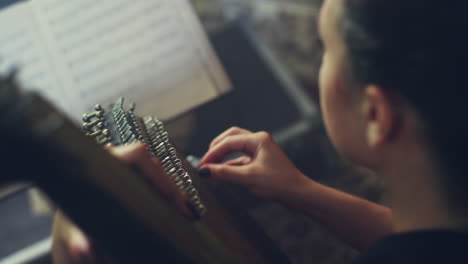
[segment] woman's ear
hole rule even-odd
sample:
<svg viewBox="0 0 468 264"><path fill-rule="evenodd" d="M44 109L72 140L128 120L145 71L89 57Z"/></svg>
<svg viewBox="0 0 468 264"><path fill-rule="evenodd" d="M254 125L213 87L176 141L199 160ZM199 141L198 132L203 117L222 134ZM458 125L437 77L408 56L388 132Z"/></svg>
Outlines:
<svg viewBox="0 0 468 264"><path fill-rule="evenodd" d="M387 143L391 140L397 128L397 118L395 101L394 97L379 86L370 85L365 88L364 96L363 111L366 127L366 141L369 147L374 148L378 148Z"/></svg>

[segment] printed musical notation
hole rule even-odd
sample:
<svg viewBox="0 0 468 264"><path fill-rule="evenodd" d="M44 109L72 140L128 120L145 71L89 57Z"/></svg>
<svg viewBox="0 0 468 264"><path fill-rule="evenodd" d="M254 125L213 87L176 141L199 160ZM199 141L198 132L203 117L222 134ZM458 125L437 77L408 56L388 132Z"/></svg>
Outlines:
<svg viewBox="0 0 468 264"><path fill-rule="evenodd" d="M36 86L73 117L78 118L81 113L97 102L111 102L120 96L124 96L139 103L142 110L165 119L187 110L229 90L229 84L187 0L140 0L136 1L120 0L29 0L0 11L0 56L5 56L4 65L18 65L22 70L22 79L28 85Z"/></svg>
<svg viewBox="0 0 468 264"><path fill-rule="evenodd" d="M95 102L97 98L107 100L113 98L105 98L109 94L106 90L109 86L116 92L127 93L149 88L144 86L151 85L153 89L163 90L171 88L175 80L188 79L203 70L196 67L196 54L188 39L183 34L182 26L178 21L179 17L176 10L171 9L164 0L120 1L111 0L91 1L72 1L46 0L41 2L60 54L67 65L75 84L79 86L81 99L86 100L90 98Z"/></svg>
<svg viewBox="0 0 468 264"><path fill-rule="evenodd" d="M30 10L23 4L8 7L8 12L0 12L0 73L6 74L14 69L18 69L18 78L20 82L25 84L25 89L32 88L39 89L48 96L62 96L55 79L55 74L48 59L48 55L37 29L33 27L34 23ZM22 18L19 21L18 17Z"/></svg>

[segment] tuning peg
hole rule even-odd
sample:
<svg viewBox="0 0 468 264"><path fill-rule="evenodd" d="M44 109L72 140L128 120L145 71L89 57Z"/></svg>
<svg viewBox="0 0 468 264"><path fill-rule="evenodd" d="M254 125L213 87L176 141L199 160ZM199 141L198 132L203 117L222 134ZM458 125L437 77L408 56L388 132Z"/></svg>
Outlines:
<svg viewBox="0 0 468 264"><path fill-rule="evenodd" d="M112 139L113 138L109 136L105 138L99 141L98 140L98 144L103 145L107 144L108 142L109 144Z"/></svg>
<svg viewBox="0 0 468 264"><path fill-rule="evenodd" d="M88 133L87 136L95 137L101 135L101 134L107 137L110 136L110 131L107 129L103 129L105 130L98 130L92 133Z"/></svg>
<svg viewBox="0 0 468 264"><path fill-rule="evenodd" d="M99 111L103 110L103 107L99 104L98 104L95 106L95 110L98 111Z"/></svg>
<svg viewBox="0 0 468 264"><path fill-rule="evenodd" d="M89 114L84 114L82 118L84 122L89 122L91 118L95 117L100 118L102 118L104 114L104 110L100 110Z"/></svg>
<svg viewBox="0 0 468 264"><path fill-rule="evenodd" d="M99 129L102 129L104 127L104 123L99 120L95 120L93 121L92 121L88 123L84 123L82 127L85 131L91 130L90 129L94 126L95 126Z"/></svg>

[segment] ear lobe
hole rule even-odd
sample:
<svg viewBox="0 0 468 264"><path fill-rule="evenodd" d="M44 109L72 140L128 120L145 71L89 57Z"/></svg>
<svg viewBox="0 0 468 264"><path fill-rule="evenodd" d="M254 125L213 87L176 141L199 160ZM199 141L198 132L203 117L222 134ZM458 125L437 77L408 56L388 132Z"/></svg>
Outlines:
<svg viewBox="0 0 468 264"><path fill-rule="evenodd" d="M369 146L374 147L380 145L381 141L382 143L381 137L381 133L379 132L379 128L377 124L374 122L373 122L368 125L366 133L367 138L367 142Z"/></svg>
<svg viewBox="0 0 468 264"><path fill-rule="evenodd" d="M392 107L392 99L389 93L385 92L382 88L372 85L365 88L365 106L366 138L368 145L372 148L377 148L388 142L391 138L391 135L396 123Z"/></svg>

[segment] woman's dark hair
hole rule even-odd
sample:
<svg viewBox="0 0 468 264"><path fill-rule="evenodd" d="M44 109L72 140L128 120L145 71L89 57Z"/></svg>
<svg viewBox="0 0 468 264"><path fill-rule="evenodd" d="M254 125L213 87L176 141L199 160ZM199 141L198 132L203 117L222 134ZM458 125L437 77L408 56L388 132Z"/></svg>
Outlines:
<svg viewBox="0 0 468 264"><path fill-rule="evenodd" d="M343 9L339 25L347 50L347 58L350 75L357 84L376 84L383 88L397 93L406 98L422 119L424 124L426 133L439 160L447 175L442 180L452 205L457 207L453 209L463 209L468 201L468 154L468 107L466 93L468 86L468 0L343 0Z"/></svg>

